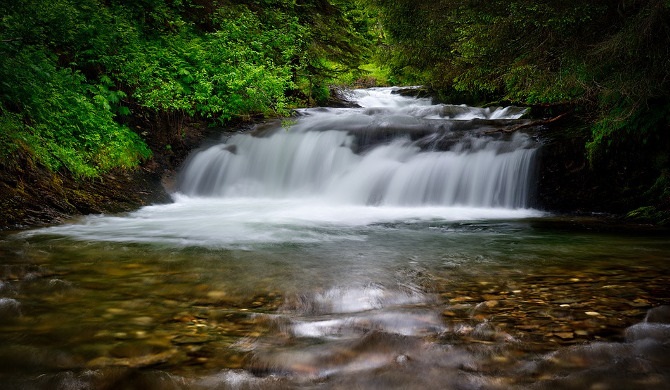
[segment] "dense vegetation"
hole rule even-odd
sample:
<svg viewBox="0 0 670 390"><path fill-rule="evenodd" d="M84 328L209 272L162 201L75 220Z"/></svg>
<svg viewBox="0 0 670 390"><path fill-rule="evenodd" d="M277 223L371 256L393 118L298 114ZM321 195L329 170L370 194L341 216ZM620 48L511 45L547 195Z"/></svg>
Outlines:
<svg viewBox="0 0 670 390"><path fill-rule="evenodd" d="M597 175L611 182L610 196L627 197L629 209L649 202L670 210L670 1L664 0L546 0L464 1L442 0L374 0L380 9L387 36L385 54L395 77L432 86L448 100L478 102L504 101L545 107L548 113L571 109L585 133L589 160ZM643 214L655 210L647 208L636 211ZM661 218L670 223L670 212Z"/></svg>
<svg viewBox="0 0 670 390"><path fill-rule="evenodd" d="M370 62L377 69L389 69L389 82L428 85L446 101L475 103L506 102L541 107L548 116L567 111L574 113L571 133L581 138L593 172L612 187L604 189L613 197L622 197L620 210L640 208L635 213L670 220L670 5L669 0L542 0L470 1L434 0L24 0L0 2L0 169L11 171L20 159L78 178L95 178L107 171L134 167L160 150L168 150L186 134L185 123L193 120L212 125L261 116L286 115L291 107L321 103L328 97L328 84L362 78Z"/></svg>
<svg viewBox="0 0 670 390"><path fill-rule="evenodd" d="M257 115L283 115L290 106L308 104L310 99L325 98L324 87L333 70L354 70L365 57L369 19L355 1L298 0L203 1L199 0L26 0L2 2L0 6L0 152L5 160L18 151L26 152L51 170L65 170L79 177L93 177L111 169L132 167L151 154L143 138L158 136L147 132L164 130L142 128L139 135L132 123L143 117L155 122L165 122L167 127L178 134L185 118L201 118L213 123Z"/></svg>

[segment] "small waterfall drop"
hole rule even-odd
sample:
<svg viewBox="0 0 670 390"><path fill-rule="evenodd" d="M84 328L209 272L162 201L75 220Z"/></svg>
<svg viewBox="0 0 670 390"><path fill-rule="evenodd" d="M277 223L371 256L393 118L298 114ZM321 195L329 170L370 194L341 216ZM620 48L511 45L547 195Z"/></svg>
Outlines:
<svg viewBox="0 0 670 390"><path fill-rule="evenodd" d="M487 131L497 127L517 123L525 110L516 107L498 108L478 108L430 103L430 99L416 99L394 94L392 87L351 91L350 96L361 108L337 109L300 109L296 123L287 128L278 125L258 135L253 133L235 135L192 156L180 175L179 191L187 196L233 198L320 198L336 204L395 206L456 206L511 209L528 208L532 186L533 163L538 144L523 132L511 135Z"/></svg>
<svg viewBox="0 0 670 390"><path fill-rule="evenodd" d="M302 109L289 126L263 124L250 132L236 134L192 154L180 173L174 203L144 207L127 215L89 216L79 222L34 231L28 234L58 234L87 240L152 243L160 242L169 245L238 248L251 248L259 245L293 243L303 244L362 240L384 224L443 225L458 221L528 218L544 214L530 207L533 182L533 165L538 145L529 135L518 131L513 134L490 131L523 123L523 108L481 108L431 104L430 99L416 99L394 94L392 88L351 91L351 99L361 107Z"/></svg>

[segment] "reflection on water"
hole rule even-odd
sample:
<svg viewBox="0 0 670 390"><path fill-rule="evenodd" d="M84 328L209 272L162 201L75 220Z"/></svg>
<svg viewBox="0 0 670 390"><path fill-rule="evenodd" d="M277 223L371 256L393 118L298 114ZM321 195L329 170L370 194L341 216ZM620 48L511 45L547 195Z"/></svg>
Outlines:
<svg viewBox="0 0 670 390"><path fill-rule="evenodd" d="M286 224L287 229L300 229L329 238L322 240L247 243L240 246L203 247L166 242L144 243L142 239L120 242L26 234L6 236L0 244L0 379L4 388L76 388L211 389L248 388L452 388L475 389L540 388L666 388L670 381L670 310L661 308L646 314L653 307L670 304L670 243L666 237L575 231L545 219L454 222L420 219L408 222L390 221L336 228L332 225L311 226Z"/></svg>

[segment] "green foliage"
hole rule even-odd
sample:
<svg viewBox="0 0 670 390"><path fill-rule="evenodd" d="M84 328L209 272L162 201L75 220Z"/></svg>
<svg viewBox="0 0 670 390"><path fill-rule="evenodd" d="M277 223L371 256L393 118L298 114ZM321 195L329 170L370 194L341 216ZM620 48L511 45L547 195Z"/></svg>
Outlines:
<svg viewBox="0 0 670 390"><path fill-rule="evenodd" d="M290 96L308 96L322 94L327 79L339 70L350 71L359 65L370 43L370 24L365 9L358 0L256 0L227 2L190 0L23 0L0 3L0 145L5 156L20 147L31 151L38 160L51 169L66 169L78 176L95 176L110 169L133 167L151 154L143 140L125 125L144 112L185 115L224 122L230 119L258 115L286 115L290 107L297 104ZM302 95L294 91L303 86Z"/></svg>
<svg viewBox="0 0 670 390"><path fill-rule="evenodd" d="M47 166L55 170L65 167L77 176L92 176L115 167L131 167L151 154L136 134L113 120L112 106L116 103L108 98L118 98L118 94L103 90L98 86L88 85L81 73L58 67L53 59L44 55L44 51L21 50L4 62L0 72L0 77L3 81L2 100L4 106L12 106L20 112L3 111L3 123L4 141L11 144L11 140L20 142L31 151Z"/></svg>
<svg viewBox="0 0 670 390"><path fill-rule="evenodd" d="M440 89L451 89L527 103L539 103L571 100L583 93L584 72L582 34L602 12L602 6L575 1L509 1L465 2L449 0L427 1L398 1L376 0L376 4L382 9L382 20L388 32L387 46L392 54L386 58L400 78L407 77L407 71L422 74L425 83Z"/></svg>
<svg viewBox="0 0 670 390"><path fill-rule="evenodd" d="M664 106L653 102L670 95L670 51L670 4L665 0L599 0L588 2L573 0L500 0L483 2L444 0L431 1L399 0L374 0L380 10L387 33L386 46L392 54L385 58L398 78L407 78L405 71L418 72L424 77L423 83L444 90L452 90L525 104L570 103L594 108L592 150L606 148L612 137L627 137L637 133L645 137L654 132L665 131L667 121ZM662 111L648 109L653 105Z"/></svg>
<svg viewBox="0 0 670 390"><path fill-rule="evenodd" d="M25 131L22 121L19 115L12 113L5 113L0 116L0 159L7 160L15 153L19 146L16 142L20 142Z"/></svg>
<svg viewBox="0 0 670 390"><path fill-rule="evenodd" d="M199 115L224 121L234 117L255 114L285 114L289 103L284 95L285 91L293 87L291 69L287 63L294 53L292 42L300 39L300 27L290 21L277 28L265 28L259 19L250 10L240 9L235 15L220 19L215 33L197 34L187 29L176 35L149 41L139 42L122 53L117 60L119 80L134 90L133 97L142 105L152 109L166 111L183 111L192 116Z"/></svg>
<svg viewBox="0 0 670 390"><path fill-rule="evenodd" d="M654 206L643 206L627 213L626 216L629 220L645 223L654 223L660 226L670 226L670 211L666 210L659 209Z"/></svg>
<svg viewBox="0 0 670 390"><path fill-rule="evenodd" d="M380 59L388 66L394 78L410 83L420 83L437 90L443 99L458 102L478 103L506 100L514 103L574 109L576 120L581 121L591 139L586 146L593 169L598 169L604 181L619 188L633 202L657 201L661 208L669 208L667 193L659 190L648 196L642 194L670 169L670 142L670 4L667 0L513 0L473 1L439 0L370 0L378 9L385 32Z"/></svg>

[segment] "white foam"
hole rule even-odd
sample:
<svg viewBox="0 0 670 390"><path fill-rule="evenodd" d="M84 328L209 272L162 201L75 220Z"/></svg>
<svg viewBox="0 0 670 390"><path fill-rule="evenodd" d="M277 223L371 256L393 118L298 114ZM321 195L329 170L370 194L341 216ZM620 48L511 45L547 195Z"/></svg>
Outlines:
<svg viewBox="0 0 670 390"><path fill-rule="evenodd" d="M542 212L531 209L486 208L466 207L422 207L370 206L327 202L322 199L303 198L281 199L253 198L205 198L178 196L173 204L149 206L129 214L116 216L97 215L86 217L79 222L24 232L23 236L46 234L60 235L82 240L143 243L152 242L183 246L200 246L223 247L270 243L311 243L327 241L362 240L366 237L360 231L350 228L364 228L375 224L396 222L411 223L426 221L459 221L513 219L542 216Z"/></svg>

